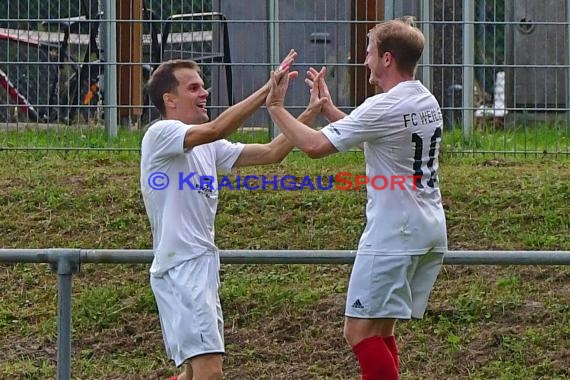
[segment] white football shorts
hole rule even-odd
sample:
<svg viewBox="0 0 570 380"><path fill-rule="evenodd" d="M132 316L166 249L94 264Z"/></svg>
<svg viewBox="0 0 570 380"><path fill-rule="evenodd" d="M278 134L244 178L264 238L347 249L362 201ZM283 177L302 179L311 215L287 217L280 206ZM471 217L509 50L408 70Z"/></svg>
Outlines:
<svg viewBox="0 0 570 380"><path fill-rule="evenodd" d="M157 305L165 347L168 356L179 366L189 359L198 355L216 353L224 354L224 341L223 318L218 290L220 285L219 273L220 263L218 253L208 253L184 262L169 270L161 277L150 276L150 281Z"/></svg>
<svg viewBox="0 0 570 380"><path fill-rule="evenodd" d="M345 315L349 317L370 319L381 318L406 319L421 319L427 307L428 299L442 265L443 253L429 252L423 255L367 255L357 254L352 270L348 288Z"/></svg>

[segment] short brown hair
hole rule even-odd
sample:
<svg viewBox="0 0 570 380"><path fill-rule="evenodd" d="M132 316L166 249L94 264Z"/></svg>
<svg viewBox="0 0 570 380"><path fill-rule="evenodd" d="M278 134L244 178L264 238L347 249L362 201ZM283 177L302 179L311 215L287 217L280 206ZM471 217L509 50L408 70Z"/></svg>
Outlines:
<svg viewBox="0 0 570 380"><path fill-rule="evenodd" d="M375 41L378 49L378 53L380 57L386 52L390 52L394 57L398 68L402 71L413 73L422 54L425 42L423 34L416 26L414 17L410 16L404 16L404 17L378 24L370 30L368 35L370 39Z"/></svg>
<svg viewBox="0 0 570 380"><path fill-rule="evenodd" d="M146 85L147 92L151 101L164 118L166 111L163 98L163 95L168 92L174 92L179 84L175 76L175 71L184 68L196 70L199 73L201 73L200 67L195 61L178 59L163 62L152 74Z"/></svg>

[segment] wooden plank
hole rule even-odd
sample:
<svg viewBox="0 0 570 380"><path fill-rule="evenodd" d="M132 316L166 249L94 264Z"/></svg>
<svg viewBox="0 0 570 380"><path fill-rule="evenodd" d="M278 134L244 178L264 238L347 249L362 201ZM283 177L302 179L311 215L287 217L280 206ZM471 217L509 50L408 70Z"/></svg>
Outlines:
<svg viewBox="0 0 570 380"><path fill-rule="evenodd" d="M117 43L118 77L117 75L119 115L121 119L130 118L138 118L142 113L142 69L140 64L142 60L142 0L124 0L117 2Z"/></svg>
<svg viewBox="0 0 570 380"><path fill-rule="evenodd" d="M133 0L132 9L132 18L135 22L131 23L130 25L132 29L131 38L131 44L132 48L131 53L130 62L135 64L131 66L131 105L136 106L133 110L133 116L138 120L142 114L143 97L142 78L142 65L137 63L142 63L142 21L143 17L142 12L142 0Z"/></svg>
<svg viewBox="0 0 570 380"><path fill-rule="evenodd" d="M356 21L370 21L365 23L353 23L351 27L351 64L357 65L351 67L351 79L350 83L351 98L354 102L353 106L360 104L368 97L381 91L368 83L369 71L363 64L366 56L367 38L368 31L375 25L384 20L384 0L357 0L352 3L352 19Z"/></svg>

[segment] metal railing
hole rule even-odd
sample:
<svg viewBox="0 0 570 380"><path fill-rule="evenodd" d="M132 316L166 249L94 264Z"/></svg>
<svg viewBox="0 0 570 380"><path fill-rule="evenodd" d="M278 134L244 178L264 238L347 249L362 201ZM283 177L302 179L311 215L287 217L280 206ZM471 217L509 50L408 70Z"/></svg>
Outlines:
<svg viewBox="0 0 570 380"><path fill-rule="evenodd" d="M57 317L57 380L67 380L71 379L71 320L72 278L73 274L79 272L82 263L114 264L131 264L150 263L153 258L152 250L120 250L60 249L0 249L0 263L48 263L57 274L58 278ZM352 264L357 251L332 250L221 250L220 255L221 263L226 264ZM570 265L570 251L448 251L444 257L444 264L449 265Z"/></svg>

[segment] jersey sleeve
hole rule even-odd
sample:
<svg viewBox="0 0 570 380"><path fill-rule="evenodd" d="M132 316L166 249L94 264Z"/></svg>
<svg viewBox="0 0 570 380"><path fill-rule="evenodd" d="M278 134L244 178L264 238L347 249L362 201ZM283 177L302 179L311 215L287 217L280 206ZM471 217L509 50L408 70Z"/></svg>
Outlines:
<svg viewBox="0 0 570 380"><path fill-rule="evenodd" d="M234 165L236 161L239 157L245 145L241 143L233 143L223 139L214 142L215 149L216 165L219 170L226 172L230 172Z"/></svg>
<svg viewBox="0 0 570 380"><path fill-rule="evenodd" d="M152 149L152 155L156 158L168 158L168 157L185 153L184 146L184 139L187 131L194 126L190 125L187 125L181 122L171 122L167 123L162 123L160 126L155 124L157 128L151 129L146 133L153 133L152 146L148 148Z"/></svg>
<svg viewBox="0 0 570 380"><path fill-rule="evenodd" d="M338 151L343 152L355 147L361 146L362 143L385 137L394 131L390 128L391 124L389 120L383 120L386 107L376 103L380 100L374 97L368 99L362 104L345 117L324 127L321 131L330 141Z"/></svg>

